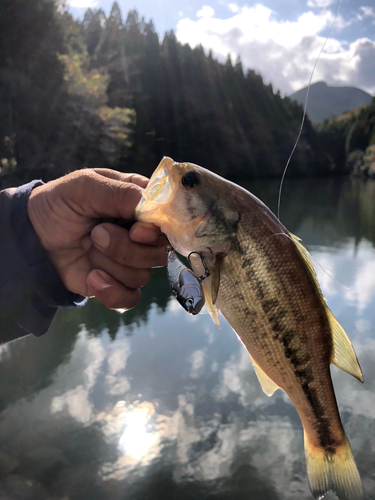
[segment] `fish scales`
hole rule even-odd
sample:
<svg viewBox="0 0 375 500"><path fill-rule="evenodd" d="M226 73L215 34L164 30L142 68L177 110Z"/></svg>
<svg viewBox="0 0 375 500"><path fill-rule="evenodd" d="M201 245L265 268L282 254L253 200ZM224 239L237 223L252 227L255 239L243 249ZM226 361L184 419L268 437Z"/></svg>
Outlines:
<svg viewBox="0 0 375 500"><path fill-rule="evenodd" d="M321 500L328 491L334 491L341 500L363 500L363 492L360 477L340 419L329 368L331 362L363 382L362 373L350 341L325 303L313 267L297 237L290 234L266 206L253 195L240 187L196 165L188 163L177 163L169 158L164 158L154 173L136 209L136 218L159 225L177 251L187 257L192 251L191 264L196 275L200 276L205 269L197 253L203 258L211 273L211 277L204 281L206 304L212 311L220 310L239 337L250 354L255 371L265 393L270 396L279 387L285 390L296 408L303 426L307 470L310 488L314 497Z"/></svg>
<svg viewBox="0 0 375 500"><path fill-rule="evenodd" d="M256 235L251 234L254 224L250 215L246 214L241 219L236 234L236 240L223 262L217 305L233 328L255 361L277 385L286 391L291 399L299 402L297 409L305 428L309 428L311 435L315 435L316 444L327 448L342 441L344 437L329 372L330 356L332 344L328 321L315 284L304 271L303 264L292 242L284 235L263 234L258 228ZM317 352L321 351L321 355L311 358L310 351ZM280 228L278 223L274 231L280 233ZM293 292L290 287L291 280L295 287Z"/></svg>

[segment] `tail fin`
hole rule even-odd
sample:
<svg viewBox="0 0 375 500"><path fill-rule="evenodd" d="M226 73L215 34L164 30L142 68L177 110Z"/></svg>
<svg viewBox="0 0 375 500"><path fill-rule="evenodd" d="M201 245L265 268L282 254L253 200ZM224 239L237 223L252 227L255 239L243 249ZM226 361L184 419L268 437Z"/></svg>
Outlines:
<svg viewBox="0 0 375 500"><path fill-rule="evenodd" d="M307 471L310 488L313 495L316 499L321 499L330 491L334 492L340 500L363 500L363 492L361 480L354 460L349 442L345 436L345 443L336 449L334 453L328 453L322 448L316 447L310 444L307 436L305 432L305 451Z"/></svg>

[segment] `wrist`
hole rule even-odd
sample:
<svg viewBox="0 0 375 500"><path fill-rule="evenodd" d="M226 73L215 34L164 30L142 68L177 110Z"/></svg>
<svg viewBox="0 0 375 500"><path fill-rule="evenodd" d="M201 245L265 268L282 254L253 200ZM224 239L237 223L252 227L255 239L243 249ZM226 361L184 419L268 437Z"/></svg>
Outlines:
<svg viewBox="0 0 375 500"><path fill-rule="evenodd" d="M52 245L48 238L48 234L46 230L47 225L47 214L51 211L49 207L45 196L43 196L44 185L38 186L33 189L30 194L27 205L27 210L29 219L33 227L35 233L41 245L47 252L52 250Z"/></svg>

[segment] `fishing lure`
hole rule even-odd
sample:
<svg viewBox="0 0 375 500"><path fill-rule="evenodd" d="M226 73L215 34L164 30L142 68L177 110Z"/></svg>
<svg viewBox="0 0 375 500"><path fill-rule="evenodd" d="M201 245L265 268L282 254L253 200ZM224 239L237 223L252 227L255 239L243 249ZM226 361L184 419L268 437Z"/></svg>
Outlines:
<svg viewBox="0 0 375 500"><path fill-rule="evenodd" d="M200 278L199 278L189 269L183 264L172 247L168 246L166 250L168 254L167 269L168 281L173 295L186 311L194 315L199 314L205 303L205 297Z"/></svg>

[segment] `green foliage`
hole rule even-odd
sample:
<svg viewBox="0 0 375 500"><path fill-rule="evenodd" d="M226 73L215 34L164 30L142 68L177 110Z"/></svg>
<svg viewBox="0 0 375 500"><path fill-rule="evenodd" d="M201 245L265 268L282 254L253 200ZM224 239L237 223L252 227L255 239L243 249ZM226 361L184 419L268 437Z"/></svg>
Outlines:
<svg viewBox="0 0 375 500"><path fill-rule="evenodd" d="M233 65L229 57L225 66L214 60L211 53L206 56L202 46L193 49L178 42L173 31L166 34L160 44L152 23L148 23L134 11L130 11L123 26L119 27L122 21L117 12L116 21L104 28L102 39L98 44L93 62L98 67L105 64L110 78L108 92L108 105L134 108L136 115L132 133L133 143L130 158L120 166L133 169L149 175L163 156L168 155L178 160L188 160L205 166L229 178L280 176L294 143L302 117L301 107L273 93L272 86L265 86L261 77L251 70L245 76L240 59ZM318 155L316 133L308 121L290 168L291 175L311 175L328 171L328 162Z"/></svg>
<svg viewBox="0 0 375 500"><path fill-rule="evenodd" d="M319 128L319 140L323 151L328 154L337 165L341 165L342 171L345 164L345 172L352 172L356 173L359 171L367 172L369 169L362 163L358 166L359 158L365 159L365 152L370 146L375 144L375 98L371 103L348 112L344 113L338 117L330 120L326 120Z"/></svg>
<svg viewBox="0 0 375 500"><path fill-rule="evenodd" d="M250 69L245 75L239 57L234 64L229 56L226 64L220 64L200 46L194 49L187 45L181 45L172 30L159 40L152 21L148 22L132 9L124 19L116 1L107 19L102 10L87 10L82 22L73 19L58 0L3 0L0 4L0 141L1 174L7 183L24 181L39 176L48 180L77 168L102 166L151 174L162 157L168 155L177 160L197 162L231 179L280 176L296 138L302 117L302 109L295 102L274 93L271 85L265 86L261 77ZM329 163L320 153L316 132L308 120L289 169L289 175L311 175L329 172Z"/></svg>
<svg viewBox="0 0 375 500"><path fill-rule="evenodd" d="M65 54L59 55L59 60L64 64L65 70L64 80L66 83L66 88L69 94L80 96L86 104L95 108L104 105L107 100L106 92L108 85L109 77L105 70L101 73L95 69L88 71L85 67L87 64L88 53L86 51L82 53Z"/></svg>
<svg viewBox="0 0 375 500"><path fill-rule="evenodd" d="M103 132L101 139L100 146L103 153L111 164L116 164L121 158L126 157L127 152L131 145L130 135L131 131L130 126L135 122L135 112L127 108L118 108L120 107L111 108L107 106L103 106L98 109L98 115L105 126Z"/></svg>
<svg viewBox="0 0 375 500"><path fill-rule="evenodd" d="M0 174L2 185L18 183L38 177L48 180L78 168L89 167L115 167L119 158L126 158L130 143L128 126L134 118L134 113L128 109L115 110L116 120L106 108L109 77L106 67L93 68L85 40L90 39L90 50L95 51L94 34L98 43L102 35L105 17L102 11L85 16L87 30L54 0L3 0L0 4Z"/></svg>

